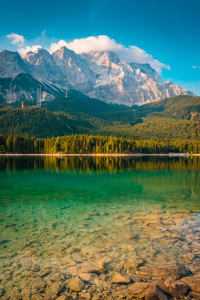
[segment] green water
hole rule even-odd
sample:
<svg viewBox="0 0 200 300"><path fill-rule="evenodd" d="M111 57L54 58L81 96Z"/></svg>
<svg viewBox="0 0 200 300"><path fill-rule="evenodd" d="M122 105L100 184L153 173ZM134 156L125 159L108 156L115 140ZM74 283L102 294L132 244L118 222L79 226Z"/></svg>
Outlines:
<svg viewBox="0 0 200 300"><path fill-rule="evenodd" d="M199 271L200 253L200 163L200 158L90 158L20 157L18 158L0 158L0 286L10 286L19 287L23 272L27 271L27 279L34 265L39 273L47 267L61 274L74 276L78 274L79 264L85 261L91 261L107 260L107 269L111 272L125 272L124 264L130 259L141 259L144 264L176 261L185 264L191 272ZM4 277L6 272L12 275L9 280ZM17 268L18 274L13 275Z"/></svg>

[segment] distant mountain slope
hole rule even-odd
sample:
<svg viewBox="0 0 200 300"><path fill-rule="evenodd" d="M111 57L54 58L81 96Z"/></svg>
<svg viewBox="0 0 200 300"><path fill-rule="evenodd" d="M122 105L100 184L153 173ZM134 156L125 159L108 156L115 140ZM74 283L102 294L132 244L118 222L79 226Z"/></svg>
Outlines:
<svg viewBox="0 0 200 300"><path fill-rule="evenodd" d="M161 100L156 102L150 103L147 104L137 108L137 112L141 114L143 116L155 116L171 118L177 119L194 120L200 120L200 97L180 96L175 96L177 97L173 97Z"/></svg>
<svg viewBox="0 0 200 300"><path fill-rule="evenodd" d="M41 138L46 136L47 137L76 134L78 132L82 134L86 133L96 128L93 125L86 121L66 114L50 112L40 107L9 107L11 106L3 107L0 106L0 133L5 135L9 134L13 134L26 135L33 136Z"/></svg>
<svg viewBox="0 0 200 300"><path fill-rule="evenodd" d="M60 111L72 114L81 117L82 119L87 118L99 118L103 120L112 121L116 121L121 122L125 124L130 123L132 125L142 121L141 118L136 118L135 112L133 108L130 108L124 105L119 105L106 103L97 99L93 99L81 93L74 90L68 90L68 97L57 97L54 101L43 102L42 107L43 107L50 111L56 112L60 112Z"/></svg>
<svg viewBox="0 0 200 300"><path fill-rule="evenodd" d="M193 93L177 86L170 81L163 83L155 70L148 64L131 63L120 60L118 56L114 53L109 51L105 51L77 54L73 51L61 46L59 50L51 54L46 49L39 49L34 52L29 52L25 55L21 57L17 52L12 52L4 50L0 53L0 78L13 78L21 73L25 73L31 75L36 80L49 86L53 86L63 90L71 88L84 93L93 98L99 99L106 102L111 102L117 104L123 104L129 106L136 104L138 105L177 95L186 95L195 96ZM17 100L21 100L20 95L17 95ZM10 102L8 95L8 101L5 96L7 102ZM26 100L30 100L29 96Z"/></svg>
<svg viewBox="0 0 200 300"><path fill-rule="evenodd" d="M17 101L27 100L36 103L37 99L38 98L39 98L38 92L39 94L40 84L42 87L42 101L47 100L51 100L55 98L56 96L60 96L65 94L64 90L61 89L56 86L47 84L47 83L42 82L42 83L32 77L30 74L20 73L14 78L0 78L0 103L11 103Z"/></svg>
<svg viewBox="0 0 200 300"><path fill-rule="evenodd" d="M18 74L23 73L30 73L30 69L26 62L24 62L18 52L16 52L8 51L4 49L4 50L0 52L0 78L15 78Z"/></svg>
<svg viewBox="0 0 200 300"><path fill-rule="evenodd" d="M137 108L135 111L137 118L143 118L144 122L139 124L137 124L133 127L134 133L136 138L149 139L168 139L172 138L183 139L200 139L200 97L180 96L164 99L153 103L149 103Z"/></svg>
<svg viewBox="0 0 200 300"><path fill-rule="evenodd" d="M137 139L151 139L155 140L157 139L161 140L170 139L184 139L199 140L200 138L200 121L177 120L171 118L151 117L150 119L143 123L137 124L133 126L133 130L134 136Z"/></svg>
<svg viewBox="0 0 200 300"><path fill-rule="evenodd" d="M42 107L27 106L31 103L27 100L23 109L20 102L11 103L11 105L5 104L0 105L0 134L5 134L17 133L21 135L26 133L30 136L43 137L47 137L59 136L69 134L94 134L109 135L113 134L117 136L128 135L128 129L132 127L132 125L142 121L141 117L136 119L133 109L123 106L108 104L96 99L92 99L79 92L71 90L68 97L59 97L51 101L42 102Z"/></svg>
<svg viewBox="0 0 200 300"><path fill-rule="evenodd" d="M24 134L29 134L29 136L44 137L49 137L73 134L114 135L112 136L140 139L155 139L163 140L175 138L178 139L187 139L200 140L200 123L199 114L200 97L196 97L180 96L162 100L158 102L130 108L125 106L119 105L108 104L96 99L92 99L76 91L70 90L68 98L62 97L58 97L51 101L44 101L41 107L28 107L30 102L25 102L25 107L21 108L20 102L13 103L12 105L4 104L0 105L0 133L5 135L13 133Z"/></svg>

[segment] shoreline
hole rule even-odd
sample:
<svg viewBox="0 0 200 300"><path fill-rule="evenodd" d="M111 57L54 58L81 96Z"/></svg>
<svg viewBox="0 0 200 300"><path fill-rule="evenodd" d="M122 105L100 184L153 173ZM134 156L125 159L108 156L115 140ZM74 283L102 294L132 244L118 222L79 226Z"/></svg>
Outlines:
<svg viewBox="0 0 200 300"><path fill-rule="evenodd" d="M97 153L83 154L58 154L60 153L54 154L20 154L14 153L16 154L5 153L7 154L0 154L0 156L46 156L69 157L69 156L76 157L138 157L149 156L168 157L185 157L196 156L200 156L200 154L196 154L180 153L162 154L163 153L157 154L147 154L143 153L127 154L115 153L109 154L103 153L95 154Z"/></svg>

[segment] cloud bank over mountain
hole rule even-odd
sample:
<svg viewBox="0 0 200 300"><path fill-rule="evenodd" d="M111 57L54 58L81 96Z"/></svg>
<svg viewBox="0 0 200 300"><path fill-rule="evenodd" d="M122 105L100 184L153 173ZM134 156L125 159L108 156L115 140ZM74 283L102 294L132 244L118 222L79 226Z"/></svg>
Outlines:
<svg viewBox="0 0 200 300"><path fill-rule="evenodd" d="M30 52L34 52L38 49L43 47L39 45L34 45L31 47L32 46L27 46L24 48L19 48L18 51L21 55L25 55L26 53L32 51Z"/></svg>
<svg viewBox="0 0 200 300"><path fill-rule="evenodd" d="M13 78L21 74L26 74L39 82L43 85L47 85L54 90L58 88L63 90L74 89L94 98L104 101L131 106L135 104L138 105L178 95L188 95L195 96L194 94L172 83L171 81L163 82L156 71L147 63L142 64L120 60L119 56L113 51L99 51L90 51L91 47L83 49L90 52L77 54L66 46L63 46L51 54L48 50L42 48L35 51L30 51L24 55L20 55L16 52L6 50L0 51L0 78ZM127 53L121 45L115 45L115 41L111 41L109 50L113 50L113 44L120 51L129 58L149 60L152 58L142 50L135 47L131 49L132 53ZM13 90L10 86L6 93L0 93L0 97L4 97L5 101L15 101L15 99L20 99L20 93L23 93L23 87L18 94L13 95ZM25 46L25 50L35 50L38 46L33 47ZM26 99L32 100L33 96L31 91L30 95L26 94ZM76 49L77 53L80 50Z"/></svg>
<svg viewBox="0 0 200 300"><path fill-rule="evenodd" d="M148 63L159 73L161 73L163 68L170 70L170 66L163 63L153 58L153 56L149 54L145 51L141 49L136 46L132 46L126 47L122 44L118 44L114 39L112 39L105 35L101 35L96 37L93 36L85 38L80 39L76 39L73 41L68 43L62 39L57 43L52 43L48 50L50 53L54 52L64 46L78 54L83 53L93 52L100 51L112 51L116 53L120 58L120 59L128 62L143 63Z"/></svg>
<svg viewBox="0 0 200 300"><path fill-rule="evenodd" d="M145 50L141 49L137 46L131 45L127 47L117 42L106 35L100 35L96 37L92 36L86 38L76 39L69 43L64 40L61 40L57 43L52 43L49 48L45 48L51 53L55 52L63 46L65 46L69 49L72 50L77 54L93 52L100 51L113 51L118 55L121 60L128 62L143 63L147 63L160 74L162 71L162 69L170 70L170 66L163 63L154 58L151 54L148 54ZM12 33L12 34L6 36L11 39L13 44L19 44L18 52L23 55L30 51L34 52L39 48L43 48L39 45L35 45L31 46L27 45L24 46L25 42L25 38L17 34Z"/></svg>

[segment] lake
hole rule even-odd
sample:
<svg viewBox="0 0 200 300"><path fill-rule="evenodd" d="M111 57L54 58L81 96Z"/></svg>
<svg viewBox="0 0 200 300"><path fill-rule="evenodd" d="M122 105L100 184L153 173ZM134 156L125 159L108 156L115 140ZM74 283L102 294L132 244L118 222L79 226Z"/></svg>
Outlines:
<svg viewBox="0 0 200 300"><path fill-rule="evenodd" d="M200 157L189 158L147 157L59 157L0 157L0 295L2 299L56 299L60 296L67 299L89 298L95 295L94 299L101 299L101 295L113 297L112 293L124 291L131 282L152 282L160 278L160 272L149 272L146 266L171 265L184 265L187 275L200 273ZM68 286L71 279L79 277L82 281L78 285L83 284L79 293ZM117 274L121 274L125 280L113 279ZM109 299L118 299L117 296Z"/></svg>

